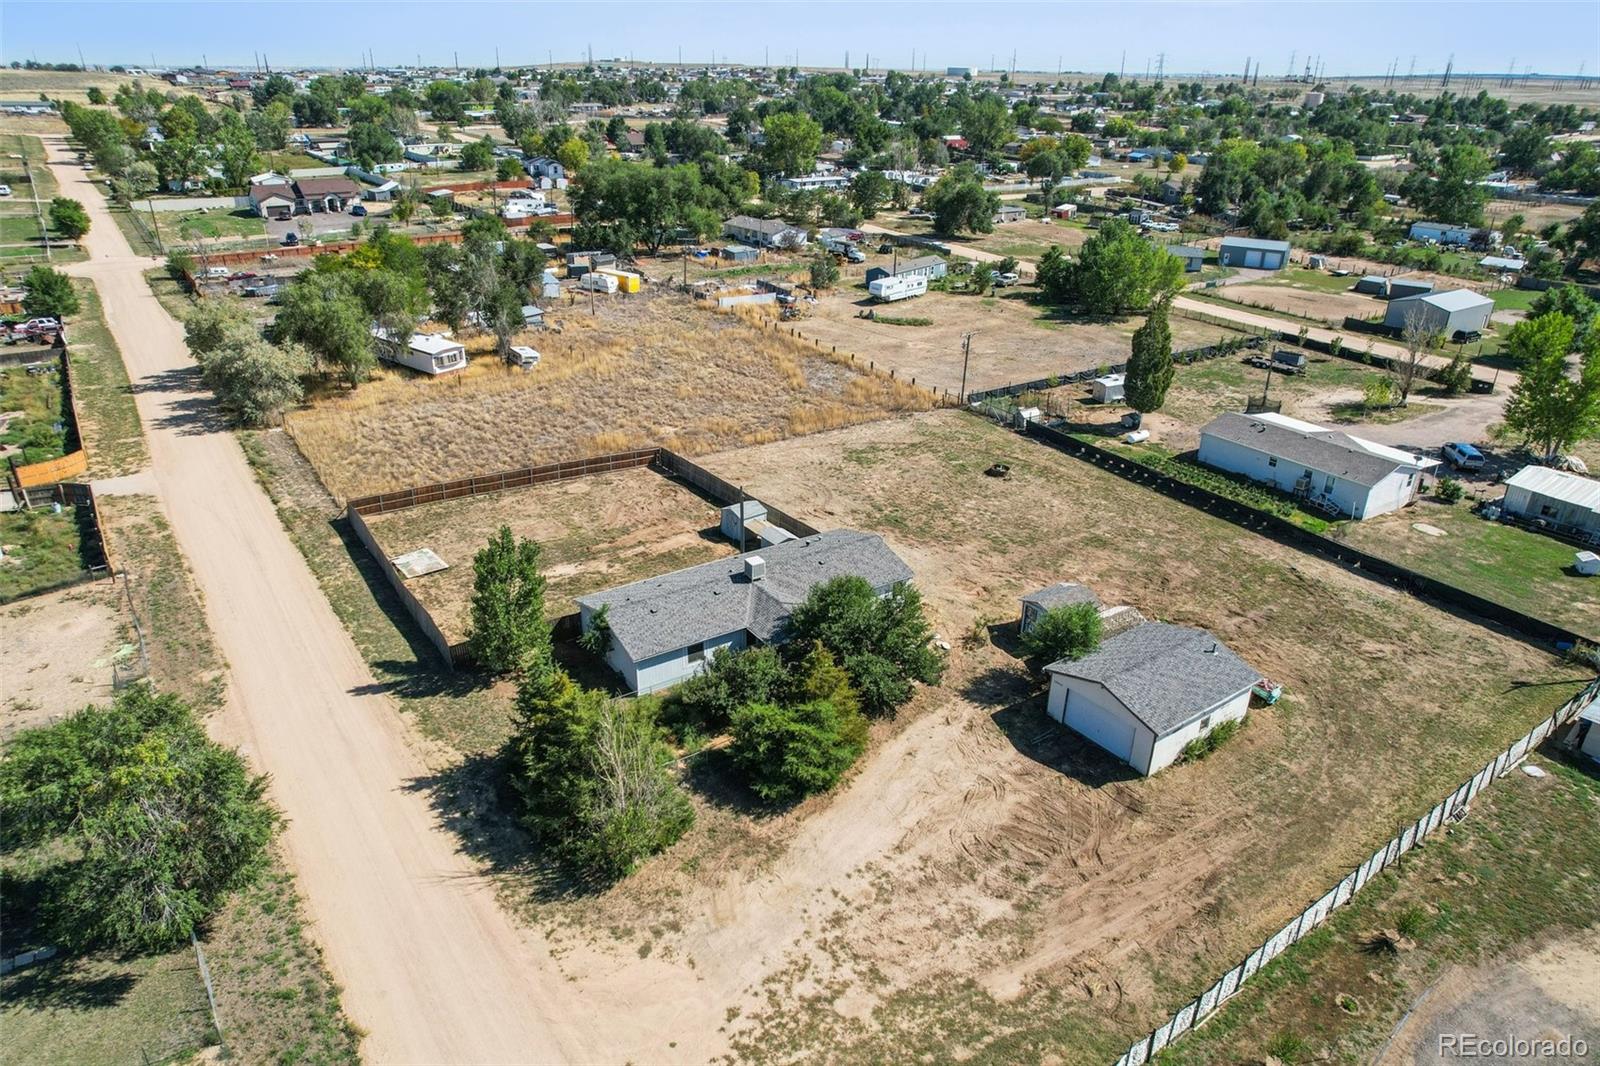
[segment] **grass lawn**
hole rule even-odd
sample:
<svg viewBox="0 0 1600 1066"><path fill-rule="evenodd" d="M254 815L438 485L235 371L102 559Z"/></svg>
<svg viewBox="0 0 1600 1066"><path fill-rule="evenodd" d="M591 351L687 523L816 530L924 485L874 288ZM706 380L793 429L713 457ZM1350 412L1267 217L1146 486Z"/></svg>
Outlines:
<svg viewBox="0 0 1600 1066"><path fill-rule="evenodd" d="M261 164L263 169L286 175L293 169L325 167L327 163L303 153L285 151L283 152L266 152L261 154Z"/></svg>
<svg viewBox="0 0 1600 1066"><path fill-rule="evenodd" d="M1414 400L1410 400L1407 404L1383 407L1370 408L1361 402L1354 402L1335 404L1330 409L1334 422L1342 424L1358 423L1387 425L1438 412L1443 406Z"/></svg>
<svg viewBox="0 0 1600 1066"><path fill-rule="evenodd" d="M1393 560L1507 606L1600 638L1600 583L1571 572L1576 548L1562 541L1482 519L1471 512L1466 502L1448 505L1425 499L1414 508L1343 526L1343 539L1352 545ZM1435 536L1416 530L1413 523L1422 523L1444 530L1444 536Z"/></svg>
<svg viewBox="0 0 1600 1066"><path fill-rule="evenodd" d="M1351 276L1336 276L1325 271L1293 267L1288 267L1260 284L1283 285L1332 293L1349 292L1354 286L1356 279Z"/></svg>
<svg viewBox="0 0 1600 1066"><path fill-rule="evenodd" d="M79 519L75 508L66 508L58 515L46 507L0 513L0 544L6 556L0 562L0 602L71 580L84 571L80 550Z"/></svg>
<svg viewBox="0 0 1600 1066"><path fill-rule="evenodd" d="M1600 881L1589 873L1600 866L1600 783L1593 770L1537 755L1531 760L1549 775L1537 780L1515 772L1483 793L1466 821L1433 839L1385 873L1318 931L1274 961L1220 1012L1164 1052L1160 1061L1171 1066L1210 1066L1262 1060L1270 1054L1287 1063L1370 1062L1391 1037L1404 1014L1436 987L1450 995L1440 979L1451 964L1503 971L1506 963L1527 955L1542 944L1579 936L1600 907ZM1374 930L1399 927L1419 945L1401 954L1373 951L1365 942Z"/></svg>
<svg viewBox="0 0 1600 1066"><path fill-rule="evenodd" d="M114 221L135 254L158 256L161 250L156 245L148 213L136 213L124 207L110 205L109 210Z"/></svg>
<svg viewBox="0 0 1600 1066"><path fill-rule="evenodd" d="M17 244L36 241L41 237L39 221L31 213L23 217L0 217L0 242L8 244Z"/></svg>
<svg viewBox="0 0 1600 1066"><path fill-rule="evenodd" d="M83 308L70 322L72 344L68 351L73 370L76 399L81 421L79 429L89 454L90 476L96 478L113 477L135 472L148 464L148 454L126 369L116 342L105 325L100 299L92 282L81 279L75 282Z"/></svg>
<svg viewBox="0 0 1600 1066"><path fill-rule="evenodd" d="M58 364L51 362L44 373L30 373L26 367L11 367L0 371L0 412L21 412L8 421L0 435L0 444L19 446L22 450L17 460L24 464L41 462L65 455L70 435L69 414L65 408Z"/></svg>
<svg viewBox="0 0 1600 1066"><path fill-rule="evenodd" d="M1177 366L1163 413L1198 428L1222 412L1243 410L1247 396L1259 396L1266 382L1267 371L1246 364L1241 356L1224 356L1209 361ZM1294 376L1272 373L1270 397L1285 401L1286 413L1292 413L1298 406L1311 404L1318 396L1341 390L1360 390L1368 379L1381 372L1345 359L1307 353L1306 373Z"/></svg>
<svg viewBox="0 0 1600 1066"><path fill-rule="evenodd" d="M39 137L23 134L0 134L0 168L14 177L5 181L13 186L14 194L20 196L28 183L23 179L20 188L18 180L24 172L21 157L25 156L30 164L34 195L42 199L49 199L59 193L59 186L53 174L45 163L46 158L42 142Z"/></svg>
<svg viewBox="0 0 1600 1066"><path fill-rule="evenodd" d="M258 237L265 235L265 220L246 210L228 212L220 210L205 212L195 211L169 214L159 219L163 232L177 238L186 239L201 237L215 238Z"/></svg>
<svg viewBox="0 0 1600 1066"><path fill-rule="evenodd" d="M1533 290L1508 287L1489 294L1497 310L1518 310L1525 311L1529 310L1542 293Z"/></svg>

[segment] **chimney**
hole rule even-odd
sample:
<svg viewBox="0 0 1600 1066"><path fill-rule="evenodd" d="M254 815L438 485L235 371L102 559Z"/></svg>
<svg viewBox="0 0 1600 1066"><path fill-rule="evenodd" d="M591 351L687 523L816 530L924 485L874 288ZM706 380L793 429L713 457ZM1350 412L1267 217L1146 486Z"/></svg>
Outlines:
<svg viewBox="0 0 1600 1066"><path fill-rule="evenodd" d="M765 577L765 561L760 555L753 555L745 558L744 571L746 579L751 582L757 582Z"/></svg>

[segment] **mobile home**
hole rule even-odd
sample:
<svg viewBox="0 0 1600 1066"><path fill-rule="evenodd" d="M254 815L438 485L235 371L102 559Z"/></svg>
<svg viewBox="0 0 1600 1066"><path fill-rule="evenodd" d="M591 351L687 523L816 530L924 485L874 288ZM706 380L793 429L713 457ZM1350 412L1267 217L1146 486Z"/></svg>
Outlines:
<svg viewBox="0 0 1600 1066"><path fill-rule="evenodd" d="M883 302L892 302L925 294L927 290L928 280L925 276L897 276L879 278L869 283L868 288L872 297Z"/></svg>
<svg viewBox="0 0 1600 1066"><path fill-rule="evenodd" d="M467 364L466 350L463 344L446 334L412 333L406 346L398 344L383 330L376 328L372 332L379 342L378 346L381 357L387 361L424 373L435 376L464 369Z"/></svg>

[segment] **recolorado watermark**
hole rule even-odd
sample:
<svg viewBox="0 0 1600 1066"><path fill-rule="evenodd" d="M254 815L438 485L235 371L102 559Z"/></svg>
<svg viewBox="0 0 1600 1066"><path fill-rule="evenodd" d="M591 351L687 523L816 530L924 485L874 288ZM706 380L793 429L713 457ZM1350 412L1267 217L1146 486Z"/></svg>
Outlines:
<svg viewBox="0 0 1600 1066"><path fill-rule="evenodd" d="M1439 1057L1468 1059L1481 1058L1543 1060L1559 1061L1565 1059L1586 1060L1590 1051L1585 1038L1572 1036L1527 1038L1510 1035L1486 1035L1462 1032L1440 1034L1438 1038Z"/></svg>

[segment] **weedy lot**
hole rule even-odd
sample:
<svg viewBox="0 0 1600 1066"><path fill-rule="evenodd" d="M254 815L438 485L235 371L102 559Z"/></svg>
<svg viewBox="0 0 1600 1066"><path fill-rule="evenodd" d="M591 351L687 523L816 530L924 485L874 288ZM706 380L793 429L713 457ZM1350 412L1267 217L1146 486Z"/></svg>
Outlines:
<svg viewBox="0 0 1600 1066"><path fill-rule="evenodd" d="M511 371L493 357L476 360L466 372L436 381L406 372L388 372L349 395L322 401L289 416L285 425L333 494L346 498L424 483L659 444L690 454L834 428L932 405L930 393L827 357L826 352L733 315L710 313L679 296L604 299L594 318L580 305L560 315L560 332L539 333L536 343L544 359L534 372Z"/></svg>
<svg viewBox="0 0 1600 1066"><path fill-rule="evenodd" d="M303 550L373 667L423 729L464 753L460 766L431 783L437 801L547 941L561 973L587 994L633 1002L632 1022L677 1042L659 1055L697 1061L728 1051L751 1061L961 1055L989 1061L1059 1055L1062 1062L1107 1062L1139 1031L1211 980L1390 832L1395 821L1424 809L1485 755L1576 691L1580 673L1523 644L1173 502L957 411L889 420L699 459L713 471L821 527L849 525L881 532L912 565L940 631L955 644L947 681L874 730L871 752L842 789L783 812L759 812L718 774L715 751L686 765L700 819L686 839L619 886L600 892L575 889L550 870L500 813L484 760L510 728L509 691L436 674L431 652L402 622L386 589L328 519L332 509L281 434L265 434L249 448ZM1289 691L1210 758L1142 781L1042 715L1038 690L1007 650L1018 594L1051 580L1087 579L1107 602L1130 602L1151 617L1206 626ZM586 478L569 489L609 525L610 486ZM1010 481L981 475L996 460L1012 465Z"/></svg>
<svg viewBox="0 0 1600 1066"><path fill-rule="evenodd" d="M629 470L368 516L367 523L389 558L423 547L434 549L450 569L407 580L407 588L420 599L451 644L466 638L468 606L473 588L473 556L502 525L540 544L542 569L547 581L545 599L547 615L552 619L576 610L576 596L733 554L735 548L718 533L719 510L682 485L647 468Z"/></svg>

